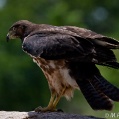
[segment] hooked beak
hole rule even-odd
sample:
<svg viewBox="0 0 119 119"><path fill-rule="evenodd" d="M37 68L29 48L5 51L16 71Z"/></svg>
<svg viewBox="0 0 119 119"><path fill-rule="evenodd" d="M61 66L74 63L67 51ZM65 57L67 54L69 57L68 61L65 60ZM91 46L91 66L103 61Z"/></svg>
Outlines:
<svg viewBox="0 0 119 119"><path fill-rule="evenodd" d="M6 37L6 39L7 43L10 39L16 39L18 37L14 35L14 32L10 31L9 31Z"/></svg>
<svg viewBox="0 0 119 119"><path fill-rule="evenodd" d="M9 34L8 32L6 39L7 43L10 39L9 36Z"/></svg>

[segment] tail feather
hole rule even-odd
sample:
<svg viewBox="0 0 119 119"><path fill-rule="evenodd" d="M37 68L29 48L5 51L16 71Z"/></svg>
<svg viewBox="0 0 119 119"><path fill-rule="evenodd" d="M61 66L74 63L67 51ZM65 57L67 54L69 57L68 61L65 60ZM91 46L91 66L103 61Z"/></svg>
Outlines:
<svg viewBox="0 0 119 119"><path fill-rule="evenodd" d="M95 75L93 79L91 81L92 84L96 90L100 90L102 92L107 96L114 101L119 101L119 89L113 85L105 79L100 75Z"/></svg>
<svg viewBox="0 0 119 119"><path fill-rule="evenodd" d="M70 70L70 75L74 77L77 83L80 88L80 89L90 106L95 110L111 110L113 107L113 101L119 101L119 90L118 88L114 86L109 82L101 76L100 72L96 66L92 63L77 63L77 65L74 65L73 62L70 66L71 72ZM119 64L112 64L118 66Z"/></svg>
<svg viewBox="0 0 119 119"><path fill-rule="evenodd" d="M104 94L100 91L96 91L92 84L87 80L83 81L78 82L80 81L77 82L80 88L80 89L82 92L84 96L88 102L89 104L92 108L92 109L97 110L105 110L103 109L107 110L111 110L113 108L113 104L111 100Z"/></svg>

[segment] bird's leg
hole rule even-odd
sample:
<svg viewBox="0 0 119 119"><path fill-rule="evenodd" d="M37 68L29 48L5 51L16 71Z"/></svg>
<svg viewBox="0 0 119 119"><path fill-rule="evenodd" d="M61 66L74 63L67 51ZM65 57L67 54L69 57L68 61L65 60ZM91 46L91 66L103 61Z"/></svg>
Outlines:
<svg viewBox="0 0 119 119"><path fill-rule="evenodd" d="M55 98L55 93L51 93L51 97L49 103L47 107L49 107L49 108L53 107L53 103Z"/></svg>
<svg viewBox="0 0 119 119"><path fill-rule="evenodd" d="M55 101L54 99L53 106L55 110L56 108L56 107L60 99L64 93L66 89L66 87L64 87L60 94L56 96Z"/></svg>
<svg viewBox="0 0 119 119"><path fill-rule="evenodd" d="M53 104L55 97L55 93L53 92L51 92L51 96L48 106L43 108L40 106L35 109L35 112L41 112L54 111Z"/></svg>
<svg viewBox="0 0 119 119"><path fill-rule="evenodd" d="M35 109L36 112L47 112L47 111L50 111L53 112L53 111L58 111L56 110L56 106L58 103L63 94L64 94L66 87L64 88L63 89L59 95L56 96L56 94L55 93L51 91L51 97L48 106L43 108L41 106L40 107L38 107ZM56 96L56 97L55 97Z"/></svg>

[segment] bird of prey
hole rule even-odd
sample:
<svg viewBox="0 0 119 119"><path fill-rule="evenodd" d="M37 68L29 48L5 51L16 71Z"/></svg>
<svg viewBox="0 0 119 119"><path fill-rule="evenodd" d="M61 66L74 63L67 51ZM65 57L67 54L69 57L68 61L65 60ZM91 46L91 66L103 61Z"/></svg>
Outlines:
<svg viewBox="0 0 119 119"><path fill-rule="evenodd" d="M119 69L119 63L118 63L115 55L112 50L115 49L119 49L119 42L112 38L98 34L90 30L73 26L56 26L44 24L36 24L26 20L20 20L15 23L11 26L7 35L7 41L10 39L14 39L19 38L22 42L22 47L23 51L32 57L34 62L41 68L48 82L51 93L51 97L48 106L43 108L39 107L34 111L44 111L42 112L50 111L56 111L56 106L62 96L69 100L73 95L73 91L76 89L80 89L90 106L95 110L111 110L113 107L113 101L119 101L119 89L106 80L101 74L99 70L95 65L101 65Z"/></svg>

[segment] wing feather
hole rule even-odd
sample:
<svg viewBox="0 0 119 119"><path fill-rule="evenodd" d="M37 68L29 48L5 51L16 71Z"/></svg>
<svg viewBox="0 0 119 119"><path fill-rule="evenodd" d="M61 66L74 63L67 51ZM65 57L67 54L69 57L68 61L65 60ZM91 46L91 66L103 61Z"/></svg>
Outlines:
<svg viewBox="0 0 119 119"><path fill-rule="evenodd" d="M24 40L22 46L24 51L33 56L34 57L40 57L49 60L65 59L71 61L92 62L96 64L103 65L104 65L115 68L119 68L119 64L117 62L115 55L111 49L118 49L119 47L119 42L112 38L109 38L105 36L101 35L86 29L75 27L67 26L61 27L56 27L40 30L42 31L33 32L33 33L28 35Z"/></svg>
<svg viewBox="0 0 119 119"><path fill-rule="evenodd" d="M85 39L79 37L62 34L58 33L54 34L55 33L46 34L42 34L39 33L29 36L26 38L25 39L22 46L24 51L28 53L33 56L38 57L40 57L51 60L60 59L69 59L83 57L83 58L87 55L91 53L92 53L93 46L92 43ZM78 39L80 40L77 40Z"/></svg>
<svg viewBox="0 0 119 119"><path fill-rule="evenodd" d="M100 34L97 34L97 33L87 29L83 28L76 27L70 26L66 26L67 30L71 31L77 34L77 35L81 35L80 36L89 40L95 44L101 46L111 49L118 49L119 47L119 41L118 41L113 38L107 37Z"/></svg>

